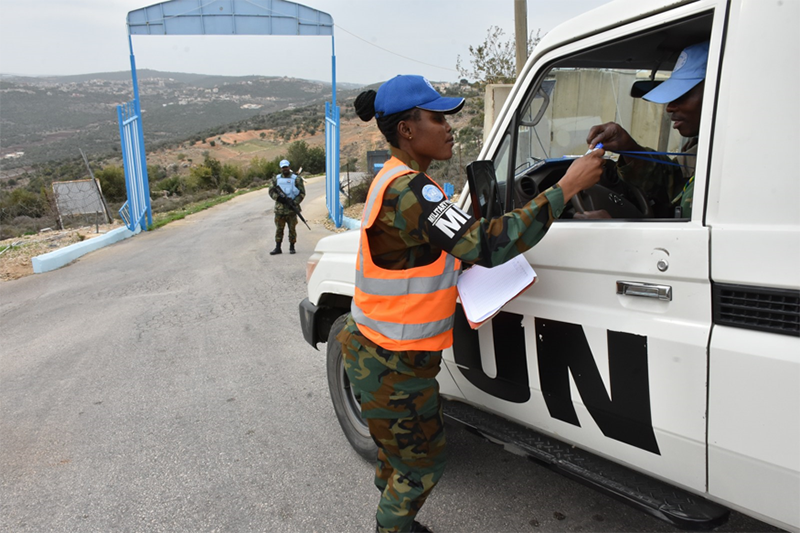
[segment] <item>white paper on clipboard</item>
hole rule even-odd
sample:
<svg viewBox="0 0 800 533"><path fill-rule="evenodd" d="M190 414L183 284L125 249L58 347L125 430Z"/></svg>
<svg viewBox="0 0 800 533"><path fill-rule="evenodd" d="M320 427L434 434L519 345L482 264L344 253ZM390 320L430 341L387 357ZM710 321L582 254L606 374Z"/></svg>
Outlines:
<svg viewBox="0 0 800 533"><path fill-rule="evenodd" d="M457 284L459 295L466 317L474 328L490 318L495 314L508 302L522 292L536 280L536 274L523 255L519 255L505 263L492 268L487 268L476 265L467 270L460 275Z"/></svg>

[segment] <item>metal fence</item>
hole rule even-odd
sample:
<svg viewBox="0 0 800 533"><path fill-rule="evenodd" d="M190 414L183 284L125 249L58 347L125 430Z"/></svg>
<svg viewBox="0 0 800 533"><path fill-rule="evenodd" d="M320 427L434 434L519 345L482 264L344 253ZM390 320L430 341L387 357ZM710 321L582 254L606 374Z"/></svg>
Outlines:
<svg viewBox="0 0 800 533"><path fill-rule="evenodd" d="M83 180L57 181L52 183L52 188L58 212L59 226L63 229L67 220L79 216L83 221L95 224L101 224L111 223L112 219L103 196L99 180L95 179L87 179Z"/></svg>
<svg viewBox="0 0 800 533"><path fill-rule="evenodd" d="M134 231L138 229L147 230L149 224L152 224L152 213L150 201L149 188L140 109L138 99L117 106L126 188L128 200L119 211L120 216L130 231Z"/></svg>

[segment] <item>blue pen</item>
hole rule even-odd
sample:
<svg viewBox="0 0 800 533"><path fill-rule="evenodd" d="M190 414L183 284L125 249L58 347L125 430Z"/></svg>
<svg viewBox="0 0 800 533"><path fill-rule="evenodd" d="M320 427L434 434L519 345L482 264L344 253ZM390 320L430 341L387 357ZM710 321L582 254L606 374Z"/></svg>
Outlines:
<svg viewBox="0 0 800 533"><path fill-rule="evenodd" d="M595 147L595 148L587 150L587 152L583 155L586 155L596 150L604 148L602 143L598 143Z"/></svg>

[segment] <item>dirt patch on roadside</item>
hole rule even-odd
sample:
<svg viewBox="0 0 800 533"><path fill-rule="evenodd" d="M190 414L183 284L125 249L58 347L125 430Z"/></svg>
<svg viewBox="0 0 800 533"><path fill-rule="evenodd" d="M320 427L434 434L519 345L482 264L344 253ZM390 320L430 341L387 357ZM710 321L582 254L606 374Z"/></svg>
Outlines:
<svg viewBox="0 0 800 533"><path fill-rule="evenodd" d="M118 224L101 225L97 228L92 226L63 230L42 231L38 234L14 238L0 241L0 281L9 281L33 274L32 258L85 240L100 236L122 226L119 222Z"/></svg>
<svg viewBox="0 0 800 533"><path fill-rule="evenodd" d="M343 208L343 216L356 220L361 220L363 212L364 204L360 203ZM315 224L319 224L323 226L328 230L334 233L341 233L348 230L344 227L336 228L329 216L324 217L326 218L321 218L311 221Z"/></svg>

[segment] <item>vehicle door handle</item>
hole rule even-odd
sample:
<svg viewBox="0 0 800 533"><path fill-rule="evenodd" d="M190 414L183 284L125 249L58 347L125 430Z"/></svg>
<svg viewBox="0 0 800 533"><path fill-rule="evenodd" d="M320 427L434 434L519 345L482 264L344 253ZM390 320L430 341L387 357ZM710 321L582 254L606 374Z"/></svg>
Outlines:
<svg viewBox="0 0 800 533"><path fill-rule="evenodd" d="M623 281L619 280L616 282L617 294L623 295L645 297L650 298L654 298L665 301L672 301L672 287L670 286L639 282Z"/></svg>

